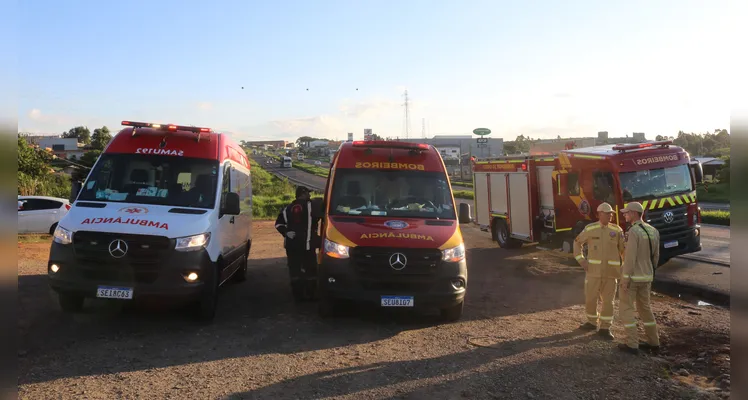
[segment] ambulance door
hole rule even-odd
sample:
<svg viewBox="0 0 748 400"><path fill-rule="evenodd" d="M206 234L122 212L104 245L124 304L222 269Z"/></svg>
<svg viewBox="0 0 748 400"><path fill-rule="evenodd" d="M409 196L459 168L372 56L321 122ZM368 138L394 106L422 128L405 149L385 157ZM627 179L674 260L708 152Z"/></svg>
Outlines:
<svg viewBox="0 0 748 400"><path fill-rule="evenodd" d="M477 224L481 227L488 227L490 223L490 205L488 201L489 197L488 176L490 174L483 172L476 172L474 175L474 206Z"/></svg>
<svg viewBox="0 0 748 400"><path fill-rule="evenodd" d="M523 239L529 239L531 226L530 209L529 177L527 172L522 173L509 173L510 224L510 232L511 236Z"/></svg>

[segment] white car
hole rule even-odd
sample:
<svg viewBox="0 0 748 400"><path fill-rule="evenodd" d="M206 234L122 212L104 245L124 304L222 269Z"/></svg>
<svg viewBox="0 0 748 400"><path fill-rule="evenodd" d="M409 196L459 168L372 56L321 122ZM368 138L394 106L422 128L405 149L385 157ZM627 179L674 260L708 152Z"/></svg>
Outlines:
<svg viewBox="0 0 748 400"><path fill-rule="evenodd" d="M321 162L319 161L315 161L315 166L321 166Z"/></svg>
<svg viewBox="0 0 748 400"><path fill-rule="evenodd" d="M18 234L38 233L53 234L61 218L67 214L71 207L68 199L42 196L22 196L18 195Z"/></svg>

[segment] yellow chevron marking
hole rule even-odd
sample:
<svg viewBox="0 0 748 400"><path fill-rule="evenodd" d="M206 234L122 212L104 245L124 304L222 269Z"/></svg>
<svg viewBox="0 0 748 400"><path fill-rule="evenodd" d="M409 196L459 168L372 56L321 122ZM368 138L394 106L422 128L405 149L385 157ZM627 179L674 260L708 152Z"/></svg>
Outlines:
<svg viewBox="0 0 748 400"><path fill-rule="evenodd" d="M692 202L696 202L696 193L694 192L692 193L691 193L690 197L691 195L691 198Z"/></svg>
<svg viewBox="0 0 748 400"><path fill-rule="evenodd" d="M649 200L645 200L642 205L643 209L647 210L647 206L649 202ZM628 204L627 202L624 206L624 209Z"/></svg>
<svg viewBox="0 0 748 400"><path fill-rule="evenodd" d="M655 209L657 204L657 200L653 200L649 209L652 210L654 210Z"/></svg>
<svg viewBox="0 0 748 400"><path fill-rule="evenodd" d="M688 196L686 195L681 195L681 196L688 205L691 202Z"/></svg>
<svg viewBox="0 0 748 400"><path fill-rule="evenodd" d="M671 207L675 207L675 202L674 202L672 197L668 197L667 199Z"/></svg>
<svg viewBox="0 0 748 400"><path fill-rule="evenodd" d="M678 205L682 205L683 203L682 199L680 199L682 198L676 195L675 198L676 201Z"/></svg>

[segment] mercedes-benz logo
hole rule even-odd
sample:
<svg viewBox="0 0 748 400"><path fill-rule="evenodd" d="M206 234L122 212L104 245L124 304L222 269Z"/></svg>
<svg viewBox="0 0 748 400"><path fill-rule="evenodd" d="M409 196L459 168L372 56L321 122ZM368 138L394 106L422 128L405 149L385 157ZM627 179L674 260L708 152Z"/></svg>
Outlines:
<svg viewBox="0 0 748 400"><path fill-rule="evenodd" d="M108 249L110 254L114 258L121 258L125 256L128 250L128 246L126 242L120 239L117 239L112 241L109 245Z"/></svg>
<svg viewBox="0 0 748 400"><path fill-rule="evenodd" d="M663 216L666 223L672 223L674 219L674 215L672 211L666 211Z"/></svg>
<svg viewBox="0 0 748 400"><path fill-rule="evenodd" d="M389 263L392 268L396 270L401 270L405 267L407 263L407 259L405 255L401 253L393 253L389 259Z"/></svg>

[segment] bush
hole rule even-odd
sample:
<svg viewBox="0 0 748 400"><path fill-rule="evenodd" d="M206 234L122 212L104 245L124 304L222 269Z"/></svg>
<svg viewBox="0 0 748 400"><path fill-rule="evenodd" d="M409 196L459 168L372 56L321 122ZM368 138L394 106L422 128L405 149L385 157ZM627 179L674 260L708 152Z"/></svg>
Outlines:
<svg viewBox="0 0 748 400"><path fill-rule="evenodd" d="M48 196L68 199L71 194L71 182L69 176L62 174L48 174L35 178L28 175L22 172L18 172L18 195L29 196Z"/></svg>
<svg viewBox="0 0 748 400"><path fill-rule="evenodd" d="M474 199L474 193L473 191L459 190L453 192L455 198L470 199Z"/></svg>
<svg viewBox="0 0 748 400"><path fill-rule="evenodd" d="M295 186L286 179L281 179L265 170L253 160L250 159L253 197L253 206L252 213L254 218L261 219L275 219L284 207L292 202L295 198ZM249 201L242 205L242 208L248 208ZM315 198L320 196L312 196Z"/></svg>
<svg viewBox="0 0 748 400"><path fill-rule="evenodd" d="M730 203L730 184L728 183L721 182L714 184L708 184L708 189L705 189L703 185L697 187L697 201L720 203Z"/></svg>
<svg viewBox="0 0 748 400"><path fill-rule="evenodd" d="M702 223L708 224L723 225L730 226L730 211L707 210L709 211L701 211L701 219Z"/></svg>

